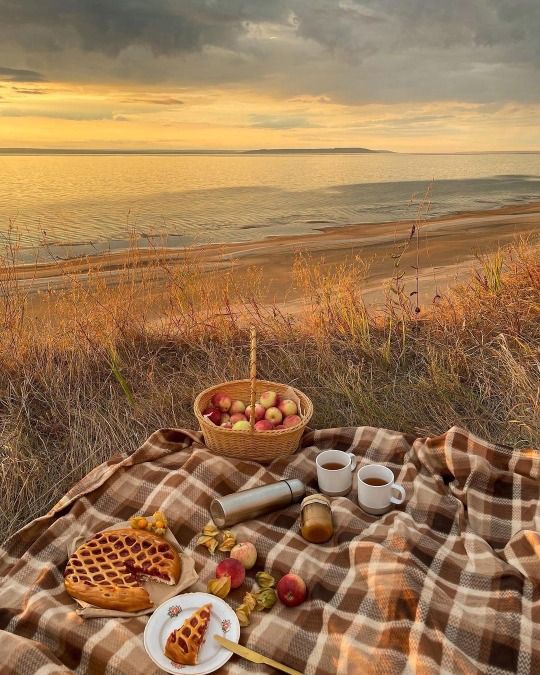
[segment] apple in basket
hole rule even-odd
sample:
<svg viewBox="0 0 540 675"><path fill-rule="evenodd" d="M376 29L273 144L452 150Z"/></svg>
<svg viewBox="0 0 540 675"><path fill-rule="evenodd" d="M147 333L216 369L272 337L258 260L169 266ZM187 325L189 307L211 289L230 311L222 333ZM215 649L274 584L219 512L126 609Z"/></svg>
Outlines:
<svg viewBox="0 0 540 675"><path fill-rule="evenodd" d="M211 399L211 403L213 407L218 408L222 412L227 412L231 408L232 402L230 397L226 394L222 392L216 392Z"/></svg>
<svg viewBox="0 0 540 675"><path fill-rule="evenodd" d="M274 407L271 407L266 410L265 419L270 421L274 426L281 423L283 418L282 414L278 408Z"/></svg>
<svg viewBox="0 0 540 675"><path fill-rule="evenodd" d="M246 409L246 406L244 402L240 400L234 400L231 405L230 408L230 412L231 414L238 413L244 413Z"/></svg>
<svg viewBox="0 0 540 675"><path fill-rule="evenodd" d="M233 424L232 429L232 430L239 431L249 431L251 428L250 422L244 419L238 421Z"/></svg>
<svg viewBox="0 0 540 675"><path fill-rule="evenodd" d="M276 392L272 391L266 391L261 394L260 399L260 403L264 408L268 409L276 406L277 396Z"/></svg>
<svg viewBox="0 0 540 675"><path fill-rule="evenodd" d="M284 428L288 428L294 426L302 422L301 418L298 415L294 414L295 415L290 415L286 417L283 421L283 424Z"/></svg>
<svg viewBox="0 0 540 675"><path fill-rule="evenodd" d="M232 415L231 416L229 421L234 425L237 422L241 421L245 421L247 419L246 416L242 413L236 413Z"/></svg>
<svg viewBox="0 0 540 675"><path fill-rule="evenodd" d="M255 414L255 420L258 421L263 419L267 410L260 403L256 403L254 408ZM245 411L246 418L249 420L251 415L251 406L248 406Z"/></svg>
<svg viewBox="0 0 540 675"><path fill-rule="evenodd" d="M255 423L255 429L258 431L270 431L274 429L274 426L271 421L265 419L261 420L260 420Z"/></svg>
<svg viewBox="0 0 540 675"><path fill-rule="evenodd" d="M298 410L296 403L292 400L288 399L284 399L279 403L278 408L282 414L285 419L287 416L296 415Z"/></svg>
<svg viewBox="0 0 540 675"><path fill-rule="evenodd" d="M214 424L219 425L221 422L221 412L218 408L212 407L207 407L202 413L204 417Z"/></svg>

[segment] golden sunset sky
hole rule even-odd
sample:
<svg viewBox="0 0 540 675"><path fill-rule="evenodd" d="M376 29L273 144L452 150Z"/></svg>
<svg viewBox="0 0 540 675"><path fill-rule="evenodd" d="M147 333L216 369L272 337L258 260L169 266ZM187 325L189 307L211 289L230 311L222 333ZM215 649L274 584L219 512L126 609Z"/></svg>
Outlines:
<svg viewBox="0 0 540 675"><path fill-rule="evenodd" d="M106 3L77 0L0 0L0 147L166 149L228 149L355 146L411 152L525 150L540 150L540 3L533 0L374 0L370 2L310 0L206 0L128 0Z"/></svg>

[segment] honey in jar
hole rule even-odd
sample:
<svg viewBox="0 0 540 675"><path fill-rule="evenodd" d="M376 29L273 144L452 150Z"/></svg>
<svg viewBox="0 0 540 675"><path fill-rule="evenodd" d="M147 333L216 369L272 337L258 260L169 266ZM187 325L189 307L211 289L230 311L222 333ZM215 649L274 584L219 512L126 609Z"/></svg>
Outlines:
<svg viewBox="0 0 540 675"><path fill-rule="evenodd" d="M334 532L330 502L327 497L321 494L313 494L303 499L301 504L300 525L300 530L303 538L312 543L323 543L328 541L332 536Z"/></svg>

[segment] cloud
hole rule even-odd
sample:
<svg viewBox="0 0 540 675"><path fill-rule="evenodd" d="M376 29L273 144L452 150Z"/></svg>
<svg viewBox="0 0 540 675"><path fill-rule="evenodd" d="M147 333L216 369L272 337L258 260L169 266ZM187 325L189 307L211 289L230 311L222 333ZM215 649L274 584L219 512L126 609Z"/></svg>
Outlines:
<svg viewBox="0 0 540 675"><path fill-rule="evenodd" d="M40 107L10 107L0 108L0 117L11 118L26 118L30 117L80 121L89 121L112 120L114 117L111 112L104 111L104 112L80 109L70 108L59 109L48 107L44 108Z"/></svg>
<svg viewBox="0 0 540 675"><path fill-rule="evenodd" d="M148 104L166 106L170 106L183 105L184 101L174 97L170 96L157 96L148 98L144 97L135 97L123 99L123 102L128 103L144 103Z"/></svg>
<svg viewBox="0 0 540 675"><path fill-rule="evenodd" d="M176 54L201 50L206 45L231 47L249 22L284 18L287 4L279 0L229 0L221 3L196 0L183 0L177 3L166 0L123 0L117 3L94 2L90 0L0 0L0 11L4 28L8 31L15 30L26 46L30 47L31 42L43 51L57 51L68 37L71 44L76 43L83 51L100 52L114 57L128 47L138 45L146 46L156 55ZM55 31L56 37L50 34Z"/></svg>
<svg viewBox="0 0 540 675"><path fill-rule="evenodd" d="M250 126L256 128L279 129L311 128L319 126L311 122L305 117L285 115L270 115L252 114L250 117L251 122Z"/></svg>
<svg viewBox="0 0 540 675"><path fill-rule="evenodd" d="M20 93L28 95L40 95L47 94L49 90L43 89L32 88L20 87L12 87L15 92Z"/></svg>
<svg viewBox="0 0 540 675"><path fill-rule="evenodd" d="M37 82L46 81L43 75L33 70L19 69L4 67L0 67L0 80L11 82Z"/></svg>
<svg viewBox="0 0 540 675"><path fill-rule="evenodd" d="M330 102L347 104L455 101L479 102L540 102L540 2L536 0L269 0L228 0L224 2L193 0L123 0L114 4L89 0L0 0L0 61L43 68L50 79L74 83L108 83L165 84L180 88L238 87L284 99L305 97L314 103ZM27 78L43 78L38 71L0 69L0 79ZM159 105L180 105L151 95L144 103Z"/></svg>

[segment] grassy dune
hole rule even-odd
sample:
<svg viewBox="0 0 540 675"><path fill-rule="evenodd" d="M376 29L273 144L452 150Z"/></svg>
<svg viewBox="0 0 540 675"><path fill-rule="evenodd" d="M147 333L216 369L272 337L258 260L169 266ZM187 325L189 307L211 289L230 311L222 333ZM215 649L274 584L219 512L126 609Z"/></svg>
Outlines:
<svg viewBox="0 0 540 675"><path fill-rule="evenodd" d="M219 381L246 377L248 366L248 327L251 322L258 328L259 377L295 384L313 399L315 410L312 426L373 425L422 434L436 434L457 423L495 442L517 445L540 445L540 257L535 249L522 242L478 262L477 269L468 282L416 311L415 280L405 285L396 259L395 276L388 282L385 309L367 310L362 298L363 265L357 260L329 271L302 257L295 264L295 278L304 295L305 313L292 317L261 303L264 274L253 268L250 282L238 288L233 275L208 276L191 256L173 266L158 258L140 269L135 258L120 271L116 286L108 288L103 278L93 274L83 283L66 269L70 282L65 292L42 292L38 303L31 299L8 264L1 277L0 350L0 539L47 509L82 475L109 456L134 451L154 429L164 426L195 427L191 404L197 391ZM158 278L162 317L158 322L151 313Z"/></svg>

